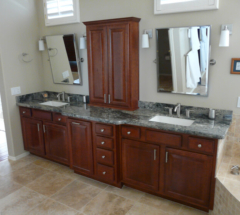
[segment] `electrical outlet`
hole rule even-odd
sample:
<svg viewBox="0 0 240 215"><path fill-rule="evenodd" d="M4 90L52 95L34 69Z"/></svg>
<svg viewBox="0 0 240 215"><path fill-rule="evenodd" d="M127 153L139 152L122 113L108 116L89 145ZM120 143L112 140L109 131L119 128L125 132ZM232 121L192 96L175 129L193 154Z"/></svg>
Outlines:
<svg viewBox="0 0 240 215"><path fill-rule="evenodd" d="M21 90L20 86L18 87L11 88L11 94L13 95L17 95L21 94Z"/></svg>
<svg viewBox="0 0 240 215"><path fill-rule="evenodd" d="M237 107L240 108L240 97L238 97Z"/></svg>

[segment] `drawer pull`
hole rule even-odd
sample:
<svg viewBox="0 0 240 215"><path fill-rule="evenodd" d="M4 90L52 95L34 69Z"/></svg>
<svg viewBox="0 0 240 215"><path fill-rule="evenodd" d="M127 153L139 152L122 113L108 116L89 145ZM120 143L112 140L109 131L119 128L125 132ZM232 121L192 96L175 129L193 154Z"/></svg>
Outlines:
<svg viewBox="0 0 240 215"><path fill-rule="evenodd" d="M129 131L126 133L129 135L132 133Z"/></svg>
<svg viewBox="0 0 240 215"><path fill-rule="evenodd" d="M103 175L107 174L105 173L107 172L103 172Z"/></svg>
<svg viewBox="0 0 240 215"><path fill-rule="evenodd" d="M24 114L27 112L23 111L23 115Z"/></svg>
<svg viewBox="0 0 240 215"><path fill-rule="evenodd" d="M59 118L58 121L61 121L61 118Z"/></svg>
<svg viewBox="0 0 240 215"><path fill-rule="evenodd" d="M101 132L104 132L104 129L101 129Z"/></svg>
<svg viewBox="0 0 240 215"><path fill-rule="evenodd" d="M101 142L102 145L106 144L104 143L106 142Z"/></svg>
<svg viewBox="0 0 240 215"><path fill-rule="evenodd" d="M198 144L198 148L201 148L203 146L200 144Z"/></svg>
<svg viewBox="0 0 240 215"><path fill-rule="evenodd" d="M104 157L106 156L102 156L102 159L106 158Z"/></svg>

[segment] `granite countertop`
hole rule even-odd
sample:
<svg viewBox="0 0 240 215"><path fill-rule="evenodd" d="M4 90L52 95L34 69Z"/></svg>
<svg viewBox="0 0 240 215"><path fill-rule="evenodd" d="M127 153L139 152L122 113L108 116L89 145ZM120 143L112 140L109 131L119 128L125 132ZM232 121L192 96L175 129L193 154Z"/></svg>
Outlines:
<svg viewBox="0 0 240 215"><path fill-rule="evenodd" d="M204 108L198 108L182 106L181 118L185 118L185 109L190 108L194 110L191 114L191 119L195 122L190 126L181 126L169 124L155 122L151 122L148 120L157 115L168 116L168 111L163 108L166 106L172 106L166 104L143 102L139 102L139 109L135 111L126 111L108 108L90 106L79 101L72 102L65 106L61 107L55 107L40 105L39 103L54 99L17 99L17 105L23 107L34 108L42 110L56 112L60 113L65 116L94 121L114 124L117 125L124 124L147 127L151 128L190 134L200 136L211 138L221 139L225 138L227 132L231 123L232 111L224 110L216 110L216 116L215 120L208 119L208 109ZM176 117L175 112L172 117Z"/></svg>

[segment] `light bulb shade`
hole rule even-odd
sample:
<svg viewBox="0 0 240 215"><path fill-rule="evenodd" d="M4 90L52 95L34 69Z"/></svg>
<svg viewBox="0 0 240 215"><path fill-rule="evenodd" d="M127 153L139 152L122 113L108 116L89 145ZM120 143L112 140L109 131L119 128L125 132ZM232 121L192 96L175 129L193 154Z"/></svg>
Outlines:
<svg viewBox="0 0 240 215"><path fill-rule="evenodd" d="M82 49L86 49L86 41L85 37L81 37L80 39L80 43L79 48Z"/></svg>
<svg viewBox="0 0 240 215"><path fill-rule="evenodd" d="M149 48L149 38L148 34L143 34L142 37L142 48Z"/></svg>
<svg viewBox="0 0 240 215"><path fill-rule="evenodd" d="M39 40L39 51L44 51L45 50L44 41L43 40Z"/></svg>
<svg viewBox="0 0 240 215"><path fill-rule="evenodd" d="M224 29L226 30L221 31L221 35L219 45L221 47L229 47L229 37L230 33L228 29Z"/></svg>

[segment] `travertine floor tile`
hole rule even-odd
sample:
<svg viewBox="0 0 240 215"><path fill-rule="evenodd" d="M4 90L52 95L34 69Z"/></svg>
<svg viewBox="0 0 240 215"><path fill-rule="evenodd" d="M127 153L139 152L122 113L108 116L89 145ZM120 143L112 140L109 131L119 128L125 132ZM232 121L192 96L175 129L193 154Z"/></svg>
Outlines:
<svg viewBox="0 0 240 215"><path fill-rule="evenodd" d="M236 181L226 178L224 181L223 185L224 183L224 185L232 195L240 201L240 181ZM240 177L239 175L238 177Z"/></svg>
<svg viewBox="0 0 240 215"><path fill-rule="evenodd" d="M4 196L5 197L15 191L21 188L23 186L15 182L10 178L12 177L6 176L0 176L0 198L1 200Z"/></svg>
<svg viewBox="0 0 240 215"><path fill-rule="evenodd" d="M77 179L78 175L74 173L74 171L68 167L67 166L59 165L57 167L53 169L53 172L57 173L61 175L75 179Z"/></svg>
<svg viewBox="0 0 240 215"><path fill-rule="evenodd" d="M60 174L52 173L48 173L40 177L31 183L27 185L27 187L39 193L49 197L54 194L62 188L67 185L73 181L73 179L63 176L58 175Z"/></svg>
<svg viewBox="0 0 240 215"><path fill-rule="evenodd" d="M84 214L89 215L124 215L131 209L135 202L130 200L111 193L104 191L103 191L99 194L85 206L82 210Z"/></svg>
<svg viewBox="0 0 240 215"><path fill-rule="evenodd" d="M129 187L123 186L122 189L116 187L110 186L108 186L105 190L107 191L115 194L132 200L137 201L144 195L144 193L135 189L133 189Z"/></svg>
<svg viewBox="0 0 240 215"><path fill-rule="evenodd" d="M75 180L57 193L52 196L51 198L64 204L68 206L77 210L79 210L85 205L101 191L102 190L90 185L88 185L79 181Z"/></svg>
<svg viewBox="0 0 240 215"><path fill-rule="evenodd" d="M14 181L20 184L25 185L26 185L31 182L43 175L49 172L48 170L41 168L33 164L30 164L26 166L9 174Z"/></svg>
<svg viewBox="0 0 240 215"><path fill-rule="evenodd" d="M53 170L59 167L60 165L51 161L45 160L38 160L33 163L38 166L49 170Z"/></svg>
<svg viewBox="0 0 240 215"><path fill-rule="evenodd" d="M126 215L169 215L168 213L153 207L147 205L142 203L136 203L129 211Z"/></svg>
<svg viewBox="0 0 240 215"><path fill-rule="evenodd" d="M181 207L181 204L176 203L159 197L152 195L148 194L144 194L144 196L138 201L140 202L148 205L152 207L154 207L163 211L167 211L170 214L174 214L178 213Z"/></svg>
<svg viewBox="0 0 240 215"><path fill-rule="evenodd" d="M46 199L43 195L37 193L27 188L24 187L20 189L11 194L4 198L0 200L0 214L3 215L24 215L28 214L26 212L35 207Z"/></svg>
<svg viewBox="0 0 240 215"><path fill-rule="evenodd" d="M180 215L207 215L208 213L202 211L192 208L186 206L182 206L182 208L181 208L179 213L177 214Z"/></svg>
<svg viewBox="0 0 240 215"><path fill-rule="evenodd" d="M227 163L221 163L220 167L218 171L217 176L221 177L225 177L227 174L227 172L229 168L229 164Z"/></svg>
<svg viewBox="0 0 240 215"><path fill-rule="evenodd" d="M78 212L77 211L73 209L59 203L51 199L48 199L33 209L28 212L27 214L36 215L70 215L74 215Z"/></svg>
<svg viewBox="0 0 240 215"><path fill-rule="evenodd" d="M86 183L93 186L97 187L101 189L104 189L109 185L104 183L88 178L81 175L77 175L76 179L84 183Z"/></svg>

